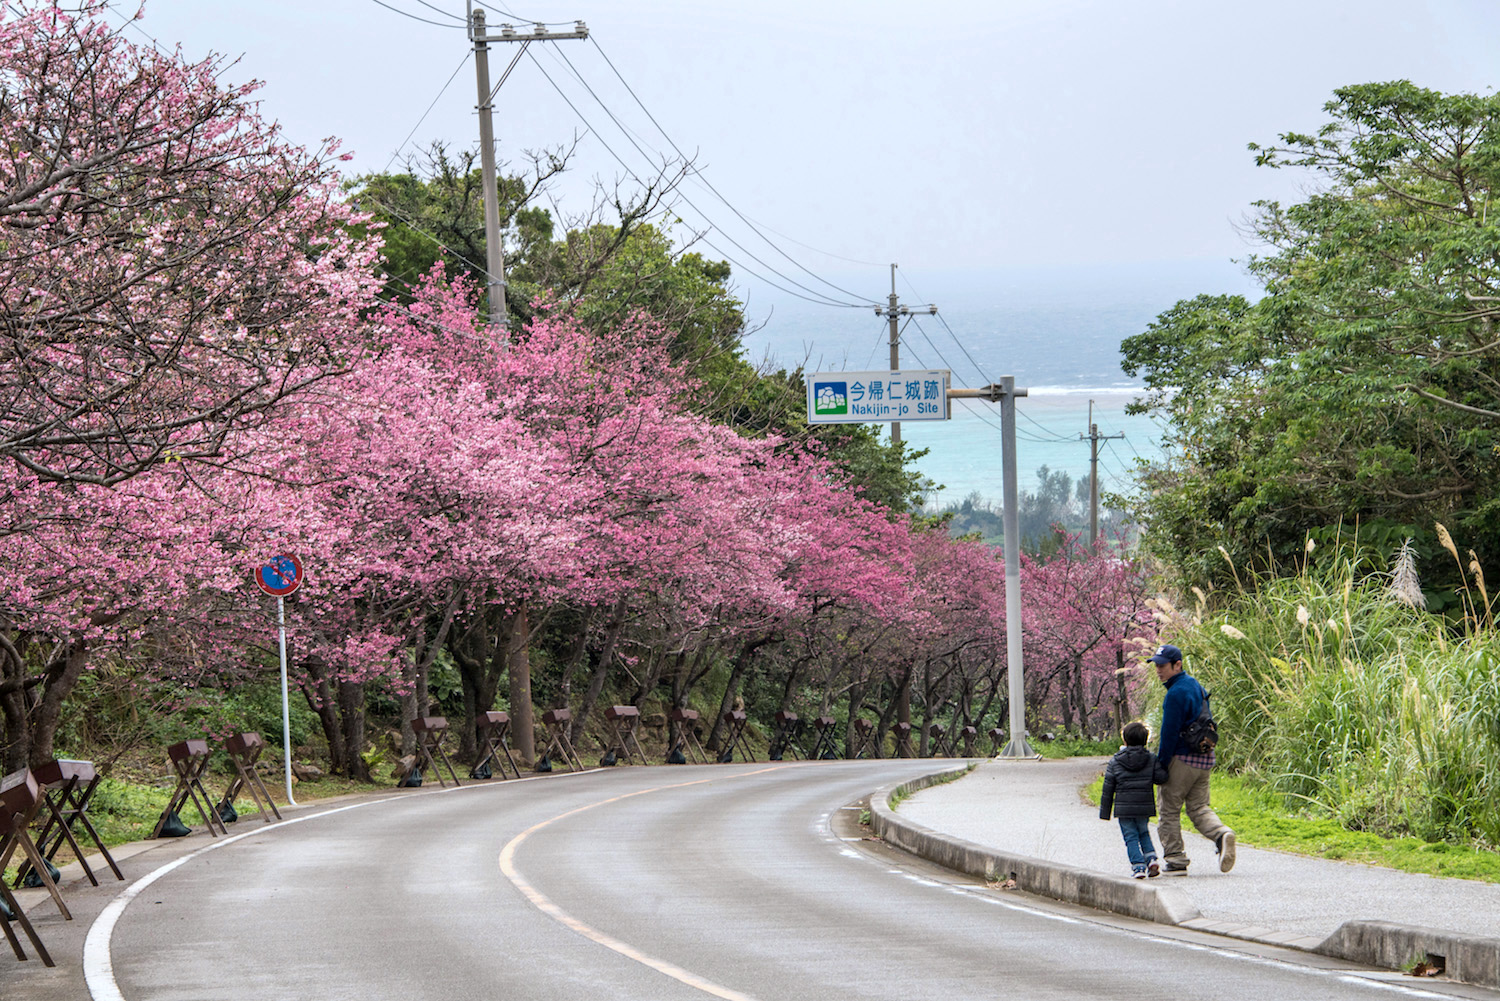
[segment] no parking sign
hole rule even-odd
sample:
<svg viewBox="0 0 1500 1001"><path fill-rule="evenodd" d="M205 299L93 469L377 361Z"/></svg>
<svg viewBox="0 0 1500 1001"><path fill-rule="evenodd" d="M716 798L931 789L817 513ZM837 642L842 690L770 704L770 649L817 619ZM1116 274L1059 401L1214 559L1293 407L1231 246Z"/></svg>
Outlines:
<svg viewBox="0 0 1500 1001"><path fill-rule="evenodd" d="M291 554L282 554L274 557L256 571L255 580L260 589L272 596L283 597L292 593L299 587L304 572L299 560Z"/></svg>

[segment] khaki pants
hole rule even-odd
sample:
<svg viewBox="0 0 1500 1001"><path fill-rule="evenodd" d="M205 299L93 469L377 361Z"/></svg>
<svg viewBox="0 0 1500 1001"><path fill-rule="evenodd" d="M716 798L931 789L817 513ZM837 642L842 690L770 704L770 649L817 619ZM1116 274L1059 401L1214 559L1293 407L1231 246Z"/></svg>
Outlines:
<svg viewBox="0 0 1500 1001"><path fill-rule="evenodd" d="M1160 815L1158 830L1164 862L1186 864L1189 860L1185 850L1181 826L1181 810L1185 803L1190 821L1202 835L1216 842L1219 837L1230 830L1215 813L1210 804L1210 784L1211 770L1192 767L1174 756L1168 765L1168 781L1161 788L1159 805Z"/></svg>

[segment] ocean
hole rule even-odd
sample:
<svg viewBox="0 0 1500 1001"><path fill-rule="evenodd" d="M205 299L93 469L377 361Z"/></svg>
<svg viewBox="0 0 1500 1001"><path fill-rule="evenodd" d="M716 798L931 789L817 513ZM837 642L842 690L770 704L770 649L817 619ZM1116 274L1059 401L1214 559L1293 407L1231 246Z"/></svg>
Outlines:
<svg viewBox="0 0 1500 1001"><path fill-rule="evenodd" d="M980 387L1009 374L1029 394L1017 401L1017 471L1021 490L1035 489L1040 468L1066 472L1076 481L1089 473L1089 410L1101 436L1099 451L1099 479L1104 491L1129 492L1137 464L1160 457L1161 428L1152 416L1125 414L1125 406L1141 392L1141 383L1121 370L1119 346L1179 300L1202 293L1254 295L1254 285L1233 262L1192 261L907 275L897 270L896 289L902 304L913 307L913 318L902 321L901 368L952 370L952 386ZM870 308L844 308L815 304L754 281L743 284L750 330L744 340L750 361L812 372L878 370L889 364L888 323ZM981 401L953 402L951 421L902 423L902 439L929 452L916 463L919 471L941 487L927 499L931 507L957 503L974 494L998 507L1003 489L999 406ZM870 272L826 278L840 287L875 296L890 289L889 269L877 280ZM803 276L799 280L839 298L848 298ZM937 304L935 317L916 307Z"/></svg>

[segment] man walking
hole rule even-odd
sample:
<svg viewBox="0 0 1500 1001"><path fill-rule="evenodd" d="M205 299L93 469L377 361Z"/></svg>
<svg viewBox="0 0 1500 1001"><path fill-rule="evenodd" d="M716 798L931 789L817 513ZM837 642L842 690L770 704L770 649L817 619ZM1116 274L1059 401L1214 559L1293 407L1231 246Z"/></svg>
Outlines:
<svg viewBox="0 0 1500 1001"><path fill-rule="evenodd" d="M1157 759L1167 769L1167 779L1161 790L1159 832L1166 872L1186 872L1190 862L1185 850L1181 826L1181 810L1185 803L1189 818L1200 833L1215 842L1222 872L1229 872L1234 866L1236 854L1236 835L1217 816L1210 805L1210 780L1216 757L1213 748L1202 754L1182 743L1180 732L1198 717L1205 699L1204 690L1197 680L1183 670L1181 650L1174 645L1162 645L1150 659L1166 689Z"/></svg>

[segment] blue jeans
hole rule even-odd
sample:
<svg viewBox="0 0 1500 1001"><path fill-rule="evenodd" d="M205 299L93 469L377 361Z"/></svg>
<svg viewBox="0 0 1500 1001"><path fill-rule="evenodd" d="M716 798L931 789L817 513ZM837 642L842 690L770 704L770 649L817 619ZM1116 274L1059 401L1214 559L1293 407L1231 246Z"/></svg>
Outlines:
<svg viewBox="0 0 1500 1001"><path fill-rule="evenodd" d="M1145 871L1149 863L1157 858L1156 850L1151 838L1149 828L1149 817L1118 817L1118 821L1124 840L1128 855L1134 871Z"/></svg>

